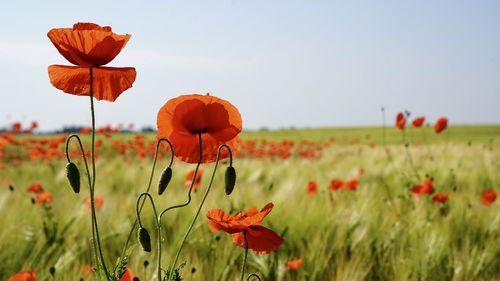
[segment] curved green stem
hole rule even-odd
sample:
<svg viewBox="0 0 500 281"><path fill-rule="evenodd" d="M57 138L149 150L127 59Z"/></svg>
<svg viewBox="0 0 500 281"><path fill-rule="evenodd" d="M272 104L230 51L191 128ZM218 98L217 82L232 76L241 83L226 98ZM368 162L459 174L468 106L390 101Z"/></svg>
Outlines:
<svg viewBox="0 0 500 281"><path fill-rule="evenodd" d="M86 157L83 146L81 140L79 136L75 134L71 134L67 139L66 141L65 148L65 152L66 158L68 162L72 162L71 161L69 153L69 147L70 141L74 138L77 140L81 153L86 171L88 181L89 189L90 191L92 188L92 186L90 173ZM92 240L94 251L96 264L98 267L99 261L97 250L96 239L95 230L95 226L93 220L92 221Z"/></svg>
<svg viewBox="0 0 500 281"><path fill-rule="evenodd" d="M164 138L160 138L157 142L154 157L153 163L151 171L147 188L145 193L149 193L154 175L154 173L156 165L159 152L159 147L161 143L161 142L165 142L169 145L171 154L170 161L167 167L171 167L173 163L174 159L174 152L173 147L171 143L168 139ZM133 224L129 233L127 239L123 248L120 256L120 260L123 260L129 243L133 234L135 228L138 222L138 219L145 203L146 198L144 198L141 203L140 209L139 207L137 217ZM114 270L116 271L118 265L116 265ZM157 217L155 213L155 217L157 220Z"/></svg>
<svg viewBox="0 0 500 281"><path fill-rule="evenodd" d="M154 201L151 195L147 192L143 193L141 193L138 198L136 204L136 216L137 214L136 222L138 222L141 228L142 226L143 228L140 216L140 212L142 209L145 203L146 198L143 199L142 204L139 208L139 203L140 199L144 196L149 198L152 205L154 214L157 224L156 226L157 230L157 239L158 261L158 269L157 267L158 273L157 271L158 277L158 281L161 281L161 242L160 244L161 238L161 226L159 223L158 219L158 215Z"/></svg>
<svg viewBox="0 0 500 281"><path fill-rule="evenodd" d="M147 197L149 198L152 205L153 211L156 218L158 217L156 207L152 197L148 192L143 192L145 193L141 193L136 201L136 210L137 220L138 222L140 227L143 227L140 216L140 211L139 202L142 197ZM142 204L144 204L146 200L146 198L144 198L142 202Z"/></svg>
<svg viewBox="0 0 500 281"><path fill-rule="evenodd" d="M253 277L259 280L259 281L263 281L262 280L256 273L254 273L250 274L247 278L247 281L248 281Z"/></svg>
<svg viewBox="0 0 500 281"><path fill-rule="evenodd" d="M248 242L246 234L246 230L244 230L243 233L245 241L245 252L242 266L240 278L240 281L243 281L244 277L245 269L247 260L248 252Z"/></svg>
<svg viewBox="0 0 500 281"><path fill-rule="evenodd" d="M213 171L211 176L209 184L195 215L184 236L182 240L179 248L175 256L174 261L171 267L171 271L175 269L181 251L199 215L209 192L210 192L214 177L218 166L220 155L221 150L222 148L226 148L228 150L230 158L230 165L232 165L232 154L231 150L227 145L223 144L224 145L220 145L218 149L216 158Z"/></svg>

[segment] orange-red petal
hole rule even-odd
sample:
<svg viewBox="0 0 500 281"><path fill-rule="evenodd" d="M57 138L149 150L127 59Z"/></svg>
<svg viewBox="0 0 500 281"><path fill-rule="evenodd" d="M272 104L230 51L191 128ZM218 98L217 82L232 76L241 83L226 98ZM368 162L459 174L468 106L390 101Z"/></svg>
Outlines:
<svg viewBox="0 0 500 281"><path fill-rule="evenodd" d="M273 231L265 227L261 226L251 226L245 230L248 243L248 248L253 250L257 254L262 254L269 253L274 251L284 243L284 239ZM245 238L243 232L240 232L232 234L233 243L241 247L246 247Z"/></svg>
<svg viewBox="0 0 500 281"><path fill-rule="evenodd" d="M129 268L126 268L124 273L120 279L118 280L121 281L132 281L134 277L133 273L132 272Z"/></svg>
<svg viewBox="0 0 500 281"><path fill-rule="evenodd" d="M22 272L17 273L6 280L8 281L36 281L36 272L28 271L20 271Z"/></svg>
<svg viewBox="0 0 500 281"><path fill-rule="evenodd" d="M241 231L246 227L237 223L235 216L230 215L226 213L220 209L215 209L207 212L206 216L209 220L209 228L213 231L223 230L228 233L233 233Z"/></svg>
<svg viewBox="0 0 500 281"><path fill-rule="evenodd" d="M136 76L135 68L127 67L123 68L103 67L93 67L93 95L98 100L115 101L121 93L130 88L135 80ZM90 96L90 68L86 67L55 65L51 65L48 69L50 80L53 86L67 93L82 96Z"/></svg>
<svg viewBox="0 0 500 281"><path fill-rule="evenodd" d="M83 66L97 66L104 65L112 61L120 52L125 46L131 36L130 34L123 35L119 35L112 32L110 27L100 27L99 25L91 23L76 23L73 28L59 28L51 29L47 35L57 49L67 60L73 64Z"/></svg>
<svg viewBox="0 0 500 281"><path fill-rule="evenodd" d="M195 163L199 161L200 157L200 146L198 133L201 133L202 152L201 159L201 163L207 163L215 161L218 149L221 144L227 144L232 150L236 143L235 139L241 131L242 127L241 115L236 108L231 103L213 96L194 94L190 95L184 95L170 100L159 110L157 121L158 131L157 138L167 138L173 143L175 156L184 161L190 163ZM228 157L227 151L221 150L221 159Z"/></svg>

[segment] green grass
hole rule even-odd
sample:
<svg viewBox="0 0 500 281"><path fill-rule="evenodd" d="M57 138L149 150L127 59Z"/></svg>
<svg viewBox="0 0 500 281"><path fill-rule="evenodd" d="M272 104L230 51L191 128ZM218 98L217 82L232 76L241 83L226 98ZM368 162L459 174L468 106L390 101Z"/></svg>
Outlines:
<svg viewBox="0 0 500 281"><path fill-rule="evenodd" d="M181 272L186 280L238 280L244 249L233 246L229 234L209 232L205 215L209 209L218 208L233 212L251 207L261 208L270 201L276 206L262 224L284 236L285 243L277 252L266 255L249 254L247 272L256 272L267 280L500 280L500 205L498 200L488 208L482 205L479 196L487 187L498 191L500 186L500 126L464 126L451 128L440 135L434 135L430 128L424 132L414 129L408 130L406 138L414 167L410 163L401 140L401 133L393 128L387 129L388 157L382 145L382 128L359 128L248 132L242 133L242 139L292 140L326 140L333 136L336 140L319 159L303 159L294 156L286 160L265 158L236 158L234 163L238 176L236 189L230 197L223 192L223 168L217 172L214 187L180 258L187 263ZM19 166L7 165L6 169L0 171L0 180L5 179L16 188L10 192L5 181L0 187L0 281L22 269L37 270L39 280L95 280L81 275L81 266L91 263L90 214L82 205L82 199L88 195L83 177L81 195L73 194L65 179L64 161L38 162L25 161ZM136 198L146 187L152 163L151 159L125 158L108 152L97 162L97 195L104 196L104 207L97 212L108 264L114 264L134 219ZM189 207L169 214L164 218L163 266L167 267L203 193L197 191ZM43 231L44 207L32 204L25 190L33 181L40 181L47 190L53 193L54 199L51 209L60 230L69 221L74 220L65 234L49 246ZM195 167L176 160L173 167L174 177L165 194L160 197L154 191L159 174L167 162L163 158L158 165L153 183L153 198L160 209L186 200L185 174ZM141 280L154 280L156 254L141 251L134 236L130 267ZM450 192L450 200L444 205L433 204L429 195L416 202L408 189L423 179L425 175L434 177L436 192ZM350 179L361 167L366 171L360 178L360 189L355 192L341 191L333 193L327 189L332 178ZM154 219L149 205L141 215L155 245ZM285 268L285 261L302 257L305 265L295 273ZM320 191L314 196L306 195L306 183L315 179L320 185ZM203 165L202 190L206 188L213 165ZM49 269L52 265L57 269L54 278L50 277ZM373 149L366 144L377 144Z"/></svg>

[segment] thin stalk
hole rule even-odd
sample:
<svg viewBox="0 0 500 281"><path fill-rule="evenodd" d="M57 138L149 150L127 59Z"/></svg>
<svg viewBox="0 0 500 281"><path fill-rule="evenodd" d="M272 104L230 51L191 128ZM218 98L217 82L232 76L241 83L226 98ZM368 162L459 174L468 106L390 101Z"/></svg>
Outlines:
<svg viewBox="0 0 500 281"><path fill-rule="evenodd" d="M158 214L152 196L147 192L139 195L138 200L137 198L136 213L137 217L136 218L136 222L138 222L140 226L141 227L142 227L142 223L140 217L140 212L144 205L146 198L143 199L141 207L139 207L139 202L142 196L149 198L152 205L155 218L158 218ZM161 248L158 248L158 273L157 271L158 277L158 281L161 281L161 263L160 265L161 257ZM157 241L160 241L161 237L161 224L160 226L158 219L157 222ZM156 244L159 245L160 243Z"/></svg>
<svg viewBox="0 0 500 281"><path fill-rule="evenodd" d="M420 177L416 168L413 161L409 148L410 143L406 141L406 137L405 130L402 130L402 134L403 144L405 148L407 159L410 165L410 166L414 173L418 181L420 178Z"/></svg>
<svg viewBox="0 0 500 281"><path fill-rule="evenodd" d="M170 162L169 163L168 167L171 167L173 163L174 157L174 152L173 147L171 143L168 139L162 138L157 141L154 158L152 167L149 179L147 188L145 192L145 193L149 193L151 186L152 182L157 161L159 151L159 147L162 141L163 141L167 142L170 148L171 154ZM146 198L143 198L140 208L138 209L138 213L137 217L132 226L130 231L129 232L127 239L123 248L120 256L120 260L123 260L124 256L125 256L126 250L133 234L135 228L138 222L138 218L142 210L145 203ZM116 271L118 264L114 267L114 271ZM157 219L157 216L154 217Z"/></svg>
<svg viewBox="0 0 500 281"><path fill-rule="evenodd" d="M159 280L161 280L161 220L164 214L170 210L187 206L191 201L192 198L191 195L194 184L202 159L203 146L202 145L202 137L201 132L198 133L199 145L199 159L195 168L193 176L188 192L188 198L186 202L182 204L172 206L167 208L161 212L157 219L158 229L158 238L157 242L158 258L158 264ZM170 276L173 276L173 270L170 271Z"/></svg>
<svg viewBox="0 0 500 281"><path fill-rule="evenodd" d="M92 173L92 183L90 191L90 200L93 224L95 225L95 235L97 242L97 246L100 256L101 261L107 280L111 281L110 277L110 273L108 272L102 250L99 233L98 225L96 215L94 199L94 194L96 179L95 153L95 114L93 96L93 67L90 67L90 106L92 123L91 140L91 151Z"/></svg>
<svg viewBox="0 0 500 281"><path fill-rule="evenodd" d="M382 116L382 120L383 124L382 131L382 140L384 149L389 160L390 161L392 161L392 158L387 147L386 138L386 123L385 108L383 107L381 108Z"/></svg>
<svg viewBox="0 0 500 281"><path fill-rule="evenodd" d="M224 145L219 146L215 162L214 167L210 180L209 184L195 215L184 236L182 240L179 248L175 256L174 261L172 265L171 270L174 270L176 265L182 249L200 213L206 199L211 189L216 170L217 170L218 165L220 156L220 153L222 148L226 148L229 152L230 158L230 162L232 165L232 153L230 149L227 145L223 144Z"/></svg>
<svg viewBox="0 0 500 281"><path fill-rule="evenodd" d="M68 137L66 141L65 150L67 161L67 162L71 162L69 154L69 146L71 139L75 138L78 142L81 153L83 160L87 176L89 188L90 193L92 189L91 177L86 157L83 146L81 140L79 136L75 134L73 134ZM99 257L98 257L95 232L95 226L92 219L92 240L95 258L97 268L98 266L99 268Z"/></svg>
<svg viewBox="0 0 500 281"><path fill-rule="evenodd" d="M240 277L240 281L243 281L244 279L245 268L247 260L248 252L248 242L246 234L246 230L244 230L243 233L245 241L245 252L242 267Z"/></svg>

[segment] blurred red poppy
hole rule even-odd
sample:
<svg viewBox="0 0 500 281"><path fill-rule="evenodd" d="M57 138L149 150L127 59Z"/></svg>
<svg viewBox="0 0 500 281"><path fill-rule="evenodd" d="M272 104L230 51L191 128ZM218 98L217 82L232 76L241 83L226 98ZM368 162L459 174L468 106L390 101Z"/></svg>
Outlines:
<svg viewBox="0 0 500 281"><path fill-rule="evenodd" d="M488 207L496 200L498 193L491 190L485 190L481 196L481 200L483 204L487 207Z"/></svg>
<svg viewBox="0 0 500 281"><path fill-rule="evenodd" d="M121 281L130 281L134 280L134 276L132 272L129 268L126 268L124 273L120 279L118 280Z"/></svg>
<svg viewBox="0 0 500 281"><path fill-rule="evenodd" d="M195 180L194 178L193 189L198 189L200 184L203 173L202 169L198 169L196 176ZM191 182L193 179L194 174L195 170L190 170L186 175L185 179L186 179L185 183L185 187L188 188L190 188L191 184Z"/></svg>
<svg viewBox="0 0 500 281"><path fill-rule="evenodd" d="M22 127L20 122L16 122L12 123L12 132L15 133L19 133L21 131Z"/></svg>
<svg viewBox="0 0 500 281"><path fill-rule="evenodd" d="M397 114L396 121L396 127L400 129L400 130L404 130L406 123L406 118L404 114L404 113L401 112Z"/></svg>
<svg viewBox="0 0 500 281"><path fill-rule="evenodd" d="M51 29L47 35L57 49L68 61L76 66L53 65L49 66L48 71L51 83L55 87L67 93L82 96L90 96L90 68L92 68L93 83L92 87L94 97L99 100L115 101L120 94L131 87L136 77L136 72L134 68L128 67L123 68L107 67L101 67L112 61L121 51L132 35L120 35L113 33L111 27L107 26L102 27L93 23L75 23L72 28L59 28Z"/></svg>
<svg viewBox="0 0 500 281"><path fill-rule="evenodd" d="M345 189L351 191L356 191L358 189L359 185L359 180L355 179L350 179L352 180L347 181L344 186Z"/></svg>
<svg viewBox="0 0 500 281"><path fill-rule="evenodd" d="M432 199L435 204L441 203L442 204L446 203L449 199L449 195L448 193L444 194L443 193L439 193L435 195Z"/></svg>
<svg viewBox="0 0 500 281"><path fill-rule="evenodd" d="M43 192L38 194L37 194L35 203L36 202L38 204L47 204L52 202L53 201L53 197L51 193L49 192Z"/></svg>
<svg viewBox="0 0 500 281"><path fill-rule="evenodd" d="M413 127L419 128L420 127L424 124L425 120L425 117L424 116L420 116L420 117L415 118L412 123Z"/></svg>
<svg viewBox="0 0 500 281"><path fill-rule="evenodd" d="M82 265L81 272L83 275L84 276L88 276L94 272L94 267L92 265L88 264L87 264L83 266Z"/></svg>
<svg viewBox="0 0 500 281"><path fill-rule="evenodd" d="M235 143L237 135L242 131L242 122L240 114L237 108L227 101L213 96L207 95L191 94L177 97L168 101L158 112L157 124L158 128L157 138L167 138L172 142L174 149L174 155L185 162L192 163L196 163L200 160L199 135L201 133L202 145L202 152L201 163L207 163L215 161L217 153L218 147L223 144L227 144L231 149L235 149ZM221 152L221 159L226 158L230 155L223 149Z"/></svg>
<svg viewBox="0 0 500 281"><path fill-rule="evenodd" d="M434 186L433 181L434 180L426 178L428 179L424 179L422 183L413 187L410 191L416 195L422 195L429 194L429 195L434 193Z"/></svg>
<svg viewBox="0 0 500 281"><path fill-rule="evenodd" d="M22 272L17 273L6 280L8 281L36 281L36 272L28 271L20 271Z"/></svg>
<svg viewBox="0 0 500 281"><path fill-rule="evenodd" d="M309 181L307 185L307 194L310 195L315 195L318 191L318 183L315 181Z"/></svg>
<svg viewBox="0 0 500 281"><path fill-rule="evenodd" d="M37 194L45 192L40 182L37 181L30 185L30 186L26 191L28 192Z"/></svg>
<svg viewBox="0 0 500 281"><path fill-rule="evenodd" d="M434 128L436 133L440 133L447 128L448 124L448 119L444 117L440 118L439 118L436 123Z"/></svg>
<svg viewBox="0 0 500 281"><path fill-rule="evenodd" d="M301 259L294 259L296 260L291 260L286 262L286 265L289 270L293 271L297 270L301 268L303 264L303 260Z"/></svg>
<svg viewBox="0 0 500 281"><path fill-rule="evenodd" d="M227 214L220 209L215 209L207 212L207 217L209 220L209 227L213 232L222 230L232 235L232 239L234 244L245 248L246 246L244 235L245 231L248 244L248 248L253 250L257 254L262 254L272 252L282 245L284 241L280 236L273 231L265 227L261 226L263 220L271 211L273 207L273 203L269 203L260 211L253 207L245 212L239 212L234 216Z"/></svg>
<svg viewBox="0 0 500 281"><path fill-rule="evenodd" d="M329 186L329 190L335 192L339 190L344 186L344 182L340 179L334 179L330 182Z"/></svg>
<svg viewBox="0 0 500 281"><path fill-rule="evenodd" d="M94 196L94 206L96 210L101 209L104 203L104 198L101 196ZM83 200L83 205L89 210L91 210L90 198L89 197L85 197Z"/></svg>

